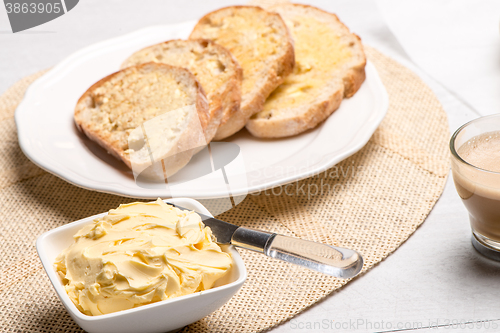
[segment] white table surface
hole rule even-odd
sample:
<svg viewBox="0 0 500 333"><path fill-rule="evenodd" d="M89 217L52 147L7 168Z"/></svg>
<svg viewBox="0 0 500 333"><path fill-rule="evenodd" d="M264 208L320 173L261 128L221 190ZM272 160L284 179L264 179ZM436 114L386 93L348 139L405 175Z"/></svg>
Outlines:
<svg viewBox="0 0 500 333"><path fill-rule="evenodd" d="M456 332L500 332L499 298L500 294L500 264L481 257L470 245L470 229L465 209L456 193L450 176L440 199L424 223L397 251L367 273L286 323L272 330L276 332L377 332L408 330L418 327L432 327L417 332L450 330ZM22 77L54 65L75 51L96 42L130 32L149 25L175 23L198 18L209 11L226 5L242 4L246 1L213 0L209 1L150 0L146 1L84 0L64 16L28 31L12 34L4 7L0 5L0 94ZM440 70L445 65L440 48L436 50L437 66L426 52L419 52L412 40L421 41L418 29L430 39L447 37L429 31L441 17L434 14L434 21L425 23L413 29L400 25L411 19L415 22L429 10L429 0L423 10L417 10L416 1L407 0L405 5L395 6L392 0L322 0L307 2L337 14L366 43L397 60L420 75L440 99L449 117L450 132L462 124L483 114L497 111L490 108L500 101L500 93L493 94L489 88L488 103L483 103L481 93L464 93L468 81L478 92L481 88L481 80L466 81L475 75L468 65L463 76ZM500 49L500 37L498 33L498 20L500 12L493 13L484 6L475 11L472 19L493 22L492 14L496 20L495 33L499 40L483 39L478 49L490 48L489 55ZM486 84L495 86L500 83L500 69L493 65L487 71L482 63L481 70L490 74ZM462 49L474 48L470 36L463 39ZM437 6L442 12L451 1L439 1ZM493 322L449 326L445 324L485 321ZM456 1L463 6L462 13L471 3L467 1ZM397 9L407 15L408 20L400 20ZM478 25L470 24L478 29L487 29L489 24ZM452 45L459 55L460 45ZM436 40L428 46L437 48ZM449 26L446 33L453 33Z"/></svg>

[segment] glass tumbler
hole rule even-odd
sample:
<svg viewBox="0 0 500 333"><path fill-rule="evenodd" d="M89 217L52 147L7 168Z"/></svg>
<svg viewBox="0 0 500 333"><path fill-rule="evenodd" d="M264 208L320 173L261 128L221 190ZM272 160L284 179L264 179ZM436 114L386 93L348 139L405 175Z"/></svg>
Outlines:
<svg viewBox="0 0 500 333"><path fill-rule="evenodd" d="M462 146L468 144L474 144L471 139L481 136L485 138L500 134L500 114L479 118L463 125L452 136L450 142L452 172L455 185L458 193L468 211L472 233L472 243L476 250L487 257L500 261L500 172L485 170L470 163L460 156ZM500 153L500 143L496 155L497 160ZM491 158L494 159L495 154L490 154ZM500 166L495 170L500 170Z"/></svg>

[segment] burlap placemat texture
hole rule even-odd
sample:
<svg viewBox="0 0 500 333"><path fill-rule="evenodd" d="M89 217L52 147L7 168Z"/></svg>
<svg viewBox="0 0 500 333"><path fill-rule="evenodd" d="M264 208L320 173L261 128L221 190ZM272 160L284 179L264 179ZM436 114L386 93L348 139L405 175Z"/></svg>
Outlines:
<svg viewBox="0 0 500 333"><path fill-rule="evenodd" d="M432 91L411 71L370 47L366 47L367 58L375 65L389 95L390 103L387 115L366 146L353 156L319 175L288 185L288 194L280 187L255 195L250 195L236 207L218 217L233 223L357 250L363 255L365 262L362 272L366 272L398 248L424 220L442 193L449 169L448 143L449 133L446 114ZM114 208L133 199L85 190L74 186L38 168L25 157L19 147L14 119L14 112L28 86L44 72L40 72L19 81L0 97L0 241L0 331L5 332L80 332L81 330L72 320L57 297L42 267L35 250L35 239L44 232L70 222ZM184 332L256 332L265 330L284 322L349 282L275 260L250 251L239 250L248 270L248 279L237 295L215 313L185 328Z"/></svg>

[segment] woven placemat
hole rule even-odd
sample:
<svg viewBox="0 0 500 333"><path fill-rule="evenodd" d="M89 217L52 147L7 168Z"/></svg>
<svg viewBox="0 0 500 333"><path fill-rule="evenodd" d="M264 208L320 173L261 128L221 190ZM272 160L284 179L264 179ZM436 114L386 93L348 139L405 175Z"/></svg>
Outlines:
<svg viewBox="0 0 500 333"><path fill-rule="evenodd" d="M435 95L414 73L373 49L366 46L367 56L377 69L389 95L390 104L387 116L366 146L356 154L331 169L316 176L288 185L288 194L281 188L249 196L235 208L219 216L223 220L238 224L354 249L362 253L365 260L364 273L385 258L406 240L425 219L442 192L449 169L447 144L449 136L447 118ZM76 187L38 168L25 157L19 148L13 114L28 85L44 73L40 72L18 82L0 97L0 232L0 332L77 332L82 331L71 319L60 302L42 268L35 251L35 240L42 233L66 223L109 210L131 199L94 192ZM252 332L261 331L282 323L349 282L324 275L285 263L279 262L249 251L240 250L248 270L248 280L238 294L221 309L200 321L185 328L185 332Z"/></svg>

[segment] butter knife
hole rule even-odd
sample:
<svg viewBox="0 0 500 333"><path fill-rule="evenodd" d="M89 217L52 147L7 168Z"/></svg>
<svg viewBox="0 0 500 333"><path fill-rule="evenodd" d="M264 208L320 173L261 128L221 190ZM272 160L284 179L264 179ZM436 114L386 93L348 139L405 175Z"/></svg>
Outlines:
<svg viewBox="0 0 500 333"><path fill-rule="evenodd" d="M197 212L201 217L205 225L210 227L214 236L218 244L230 244L242 248L262 253L270 257L298 265L329 275L344 279L348 279L354 277L361 271L363 264L363 258L358 252L348 249L315 242L254 229L235 225ZM185 208L168 203L180 209L186 210Z"/></svg>

